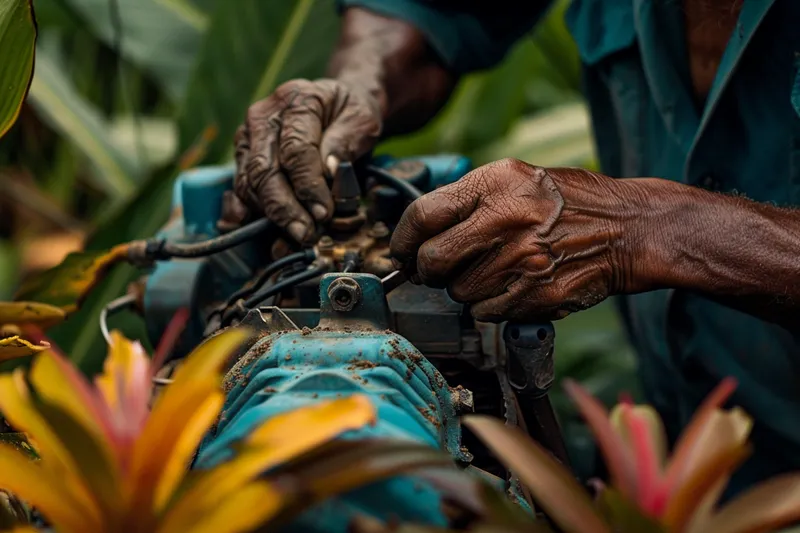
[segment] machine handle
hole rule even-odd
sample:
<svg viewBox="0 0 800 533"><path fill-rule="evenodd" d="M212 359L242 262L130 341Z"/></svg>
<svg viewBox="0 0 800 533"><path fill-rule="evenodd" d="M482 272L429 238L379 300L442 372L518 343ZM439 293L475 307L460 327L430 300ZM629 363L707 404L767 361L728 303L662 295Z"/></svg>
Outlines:
<svg viewBox="0 0 800 533"><path fill-rule="evenodd" d="M553 456L565 466L569 466L568 456L560 427L547 394L554 381L554 365L553 361L555 330L552 323L524 323L508 322L504 330L503 335L506 348L506 369L508 380L518 399L520 414L530 436L551 452Z"/></svg>
<svg viewBox="0 0 800 533"><path fill-rule="evenodd" d="M512 322L508 322L503 333L507 354L507 370L512 388L519 394L536 398L547 394L554 380L553 352L554 348L555 331L551 323L531 323L527 324Z"/></svg>

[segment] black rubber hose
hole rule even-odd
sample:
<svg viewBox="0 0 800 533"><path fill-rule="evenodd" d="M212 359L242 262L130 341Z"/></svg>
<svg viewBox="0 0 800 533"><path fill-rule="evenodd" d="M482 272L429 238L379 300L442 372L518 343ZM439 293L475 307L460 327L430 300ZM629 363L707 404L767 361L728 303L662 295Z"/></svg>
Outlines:
<svg viewBox="0 0 800 533"><path fill-rule="evenodd" d="M156 260L166 260L172 258L194 258L206 256L223 251L243 243L269 230L274 225L268 219L262 218L221 236L194 243L172 243L162 239L155 239L147 242L146 256Z"/></svg>
<svg viewBox="0 0 800 533"><path fill-rule="evenodd" d="M407 181L397 177L385 170L374 165L368 165L367 170L376 180L379 184L391 187L411 201L413 201L421 197L424 194L419 189Z"/></svg>
<svg viewBox="0 0 800 533"><path fill-rule="evenodd" d="M268 265L255 281L251 285L241 288L230 296L227 301L226 307L240 299L250 295L260 288L268 281L271 276L283 269L295 263L302 262L309 265L316 257L316 252L312 249L308 249L303 251L291 254L279 259Z"/></svg>
<svg viewBox="0 0 800 533"><path fill-rule="evenodd" d="M272 285L259 290L244 302L244 308L250 309L258 305L266 299L277 294L286 289L311 279L325 272L326 268L324 264L319 264L307 270L282 280Z"/></svg>

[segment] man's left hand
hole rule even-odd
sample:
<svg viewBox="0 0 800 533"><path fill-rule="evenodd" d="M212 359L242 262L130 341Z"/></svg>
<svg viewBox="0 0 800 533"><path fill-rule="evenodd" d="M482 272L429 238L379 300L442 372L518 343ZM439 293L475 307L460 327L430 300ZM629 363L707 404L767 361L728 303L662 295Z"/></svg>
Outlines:
<svg viewBox="0 0 800 533"><path fill-rule="evenodd" d="M610 295L637 291L632 270L637 243L645 242L639 221L644 201L634 180L618 180L580 169L549 169L532 166L517 160L503 160L480 167L457 182L430 193L415 201L404 214L395 231L391 243L392 254L399 267L415 272L412 279L430 286L446 287L453 300L469 304L476 319L487 321L556 319L597 304Z"/></svg>

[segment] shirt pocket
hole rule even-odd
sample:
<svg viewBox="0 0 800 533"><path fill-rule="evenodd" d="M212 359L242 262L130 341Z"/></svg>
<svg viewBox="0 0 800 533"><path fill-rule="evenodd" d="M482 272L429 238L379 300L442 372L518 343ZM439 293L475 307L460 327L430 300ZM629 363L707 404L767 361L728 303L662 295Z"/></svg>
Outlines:
<svg viewBox="0 0 800 533"><path fill-rule="evenodd" d="M636 176L646 173L648 98L648 90L637 39L632 0L573 0L566 14L566 24L576 43L584 69L585 84L597 127L602 126L604 136L613 135L613 140L597 138L599 152L604 152L601 143L605 142L613 153L609 158L615 160L610 171L618 172L620 176Z"/></svg>

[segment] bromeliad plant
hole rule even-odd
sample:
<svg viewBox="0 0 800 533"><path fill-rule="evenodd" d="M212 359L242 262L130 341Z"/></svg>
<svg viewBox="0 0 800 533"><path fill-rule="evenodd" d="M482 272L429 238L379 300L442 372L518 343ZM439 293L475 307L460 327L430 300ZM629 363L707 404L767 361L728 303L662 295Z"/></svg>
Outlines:
<svg viewBox="0 0 800 533"><path fill-rule="evenodd" d="M273 418L254 430L240 445L233 459L210 470L187 471L196 447L219 414L224 399L220 375L226 360L247 335L243 330L230 330L211 339L191 353L149 411L152 378L159 362L150 360L140 345L114 332L103 372L91 384L61 355L49 349L36 356L28 376L20 369L0 377L0 409L11 424L28 434L41 459L34 461L10 446L0 444L0 488L10 491L36 508L59 533L98 532L246 532L263 523L281 524L316 501L409 469L452 465L448 455L404 443L369 442L361 444L334 442L336 435L372 423L376 413L367 397L355 396L323 402Z"/></svg>
<svg viewBox="0 0 800 533"><path fill-rule="evenodd" d="M727 378L714 390L699 409L677 443L669 461L666 454L666 441L661 420L652 407L624 401L608 413L601 403L574 382L567 383L568 391L589 425L605 458L612 485L602 490L596 502L592 502L573 477L544 450L520 432L494 419L475 416L467 418L465 422L521 480L530 490L537 501L566 533L751 533L773 531L800 519L800 473L782 475L756 486L720 508L718 501L731 475L749 455L750 447L747 441L753 421L740 409L722 410L722 406L735 389L735 382Z"/></svg>

